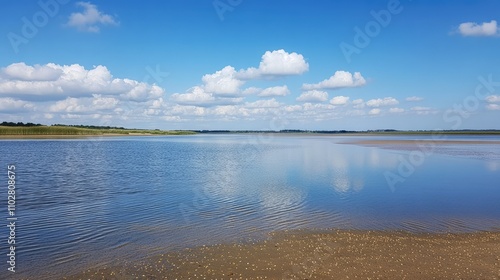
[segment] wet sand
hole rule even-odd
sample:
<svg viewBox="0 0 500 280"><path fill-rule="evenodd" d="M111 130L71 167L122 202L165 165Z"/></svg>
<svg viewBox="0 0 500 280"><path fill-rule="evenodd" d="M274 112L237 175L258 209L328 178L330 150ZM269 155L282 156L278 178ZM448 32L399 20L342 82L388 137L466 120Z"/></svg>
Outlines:
<svg viewBox="0 0 500 280"><path fill-rule="evenodd" d="M301 231L274 233L269 239L249 244L228 244L198 247L168 254L155 256L143 263L135 263L113 267L92 268L83 273L63 279L500 279L500 232L488 232L453 234L416 234L394 231L332 231L311 232Z"/></svg>

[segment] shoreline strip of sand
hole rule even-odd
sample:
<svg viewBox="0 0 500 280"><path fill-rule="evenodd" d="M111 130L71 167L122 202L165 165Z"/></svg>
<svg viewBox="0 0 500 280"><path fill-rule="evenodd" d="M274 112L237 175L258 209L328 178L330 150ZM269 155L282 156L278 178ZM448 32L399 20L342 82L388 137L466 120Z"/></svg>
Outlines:
<svg viewBox="0 0 500 280"><path fill-rule="evenodd" d="M227 244L211 246L204 246L152 257L143 263L137 263L112 267L91 268L85 272L63 279L103 279L135 277L142 279L343 279L351 278L380 279L498 279L500 275L500 232L486 232L451 234L418 234L396 231L357 231L331 230L322 232L289 232L272 234L271 238L251 244Z"/></svg>

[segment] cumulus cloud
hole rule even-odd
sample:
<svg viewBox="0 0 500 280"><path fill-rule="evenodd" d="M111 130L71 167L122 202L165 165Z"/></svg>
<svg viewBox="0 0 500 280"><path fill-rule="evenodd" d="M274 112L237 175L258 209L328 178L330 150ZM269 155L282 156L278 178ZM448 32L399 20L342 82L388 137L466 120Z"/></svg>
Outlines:
<svg viewBox="0 0 500 280"><path fill-rule="evenodd" d="M324 80L321 82L314 84L305 84L301 87L305 90L324 89L336 89L350 87L357 87L364 86L366 83L365 79L362 76L360 72L356 72L352 75L350 72L342 71L336 71L333 76L328 79Z"/></svg>
<svg viewBox="0 0 500 280"><path fill-rule="evenodd" d="M226 66L221 71L217 71L213 74L208 74L203 76L202 80L204 84L205 91L217 94L234 95L238 93L240 88L245 82L236 78L236 70L231 66Z"/></svg>
<svg viewBox="0 0 500 280"><path fill-rule="evenodd" d="M100 32L100 26L109 25L118 25L118 23L113 16L105 14L98 10L96 5L92 4L89 2L77 2L76 5L83 8L83 12L72 13L69 17L67 24L67 26L76 28L81 31L97 33Z"/></svg>
<svg viewBox="0 0 500 280"><path fill-rule="evenodd" d="M312 91L307 91L302 93L296 100L300 102L313 102L311 103L320 102L324 102L328 100L328 93L324 91L314 90L310 90Z"/></svg>
<svg viewBox="0 0 500 280"><path fill-rule="evenodd" d="M335 105L343 105L347 104L350 98L345 96L335 96L330 100L330 104Z"/></svg>
<svg viewBox="0 0 500 280"><path fill-rule="evenodd" d="M365 106L364 100L362 99L356 99L352 101L353 108L358 109L363 109Z"/></svg>
<svg viewBox="0 0 500 280"><path fill-rule="evenodd" d="M370 115L379 115L381 113L381 109L377 108L373 108L375 109L371 109L368 113Z"/></svg>
<svg viewBox="0 0 500 280"><path fill-rule="evenodd" d="M64 100L57 101L57 102L49 107L49 111L53 113L63 113L61 112L70 113L89 113L99 111L111 110L115 108L119 104L119 100L113 97L104 97L100 95L96 94L93 98L79 98L69 97Z"/></svg>
<svg viewBox="0 0 500 280"><path fill-rule="evenodd" d="M29 66L22 62L20 63L14 63L6 67L1 69L1 73L4 78L9 80L30 81L53 81L58 79L62 73L61 69L58 69L56 65L51 63L44 65L39 65Z"/></svg>
<svg viewBox="0 0 500 280"><path fill-rule="evenodd" d="M399 101L392 97L386 97L382 99L380 98L376 99L372 99L366 102L366 105L370 107L373 107L390 106L399 104Z"/></svg>
<svg viewBox="0 0 500 280"><path fill-rule="evenodd" d="M106 110L115 108L116 106L119 102L119 100L113 97L104 97L98 94L95 94L93 99L92 101L92 105L93 109L98 110Z"/></svg>
<svg viewBox="0 0 500 280"><path fill-rule="evenodd" d="M202 88L198 86L197 86L188 90L188 92L186 93L181 94L177 93L171 95L171 99L177 103L179 104L194 105L192 104L199 105L205 104L209 103L213 103L215 101L215 97L212 93L208 93Z"/></svg>
<svg viewBox="0 0 500 280"><path fill-rule="evenodd" d="M119 95L122 99L126 99L138 101L157 98L163 95L164 91L161 87L129 79L122 79L114 78L110 72L106 67L101 65L95 66L89 70L78 64L68 65L59 65L51 63L44 65L29 66L24 63L14 63L0 70L0 95L13 97L16 96L42 96L54 99L60 99L69 96L75 97L88 96L95 94Z"/></svg>
<svg viewBox="0 0 500 280"><path fill-rule="evenodd" d="M24 111L33 110L34 106L35 107L33 103L15 99L13 98L0 98L0 112Z"/></svg>
<svg viewBox="0 0 500 280"><path fill-rule="evenodd" d="M69 97L64 100L58 101L53 105L50 106L49 109L50 112L84 112L88 111L88 107L87 107L83 104L82 103L80 99L71 97Z"/></svg>
<svg viewBox="0 0 500 280"><path fill-rule="evenodd" d="M459 26L457 31L463 36L499 36L500 34L499 29L497 25L497 21L493 20L489 22L484 22L481 24L479 24L475 22L469 22L461 23Z"/></svg>
<svg viewBox="0 0 500 280"><path fill-rule="evenodd" d="M276 96L285 96L291 93L286 85L282 85L284 86L280 86L270 87L263 90L257 95L263 97Z"/></svg>
<svg viewBox="0 0 500 280"><path fill-rule="evenodd" d="M203 87L195 86L187 91L186 93L176 93L171 95L171 100L178 104L183 105L191 105L204 107L211 106L229 104L239 103L243 101L243 98L222 98L218 97L212 93L205 91Z"/></svg>
<svg viewBox="0 0 500 280"><path fill-rule="evenodd" d="M309 70L309 66L302 55L294 52L289 53L282 49L278 50L272 51L266 51L262 57L258 68L253 68L253 67L239 71L238 76L241 79L252 79L270 77L276 76L299 75Z"/></svg>
<svg viewBox="0 0 500 280"><path fill-rule="evenodd" d="M485 100L490 103L500 103L500 96L498 95L490 95L492 96L487 96Z"/></svg>
<svg viewBox="0 0 500 280"><path fill-rule="evenodd" d="M422 101L423 99L422 97L414 96L410 96L412 97L408 97L404 100L411 102L415 102Z"/></svg>
<svg viewBox="0 0 500 280"><path fill-rule="evenodd" d="M259 100L245 104L246 107L255 108L276 108L281 106L282 104L274 99L274 98L270 99L264 100Z"/></svg>
<svg viewBox="0 0 500 280"><path fill-rule="evenodd" d="M391 113L401 113L405 112L405 110L401 108L393 107L395 108L390 108L389 111Z"/></svg>
<svg viewBox="0 0 500 280"><path fill-rule="evenodd" d="M242 91L242 95L251 95L260 93L263 90L260 88L254 87L250 87L248 88L247 88Z"/></svg>

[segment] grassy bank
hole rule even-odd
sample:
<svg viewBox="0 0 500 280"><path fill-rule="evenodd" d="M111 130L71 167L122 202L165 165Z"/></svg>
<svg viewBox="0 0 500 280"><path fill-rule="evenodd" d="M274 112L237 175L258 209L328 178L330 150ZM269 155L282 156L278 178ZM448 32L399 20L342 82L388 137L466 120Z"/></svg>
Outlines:
<svg viewBox="0 0 500 280"><path fill-rule="evenodd" d="M195 134L195 132L189 131L174 131L131 129L94 129L74 127L64 126L35 126L31 127L21 126L0 126L0 135L76 135L74 136L81 135L83 136L88 135L160 135L184 135Z"/></svg>

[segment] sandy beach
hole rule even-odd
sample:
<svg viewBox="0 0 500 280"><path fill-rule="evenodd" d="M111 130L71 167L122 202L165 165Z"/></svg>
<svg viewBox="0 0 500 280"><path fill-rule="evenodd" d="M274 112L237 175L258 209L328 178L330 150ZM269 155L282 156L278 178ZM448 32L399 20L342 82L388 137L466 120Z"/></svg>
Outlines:
<svg viewBox="0 0 500 280"><path fill-rule="evenodd" d="M273 233L269 239L249 244L228 244L198 247L163 255L154 256L144 263L137 263L114 267L89 268L86 272L63 279L500 279L500 232L488 232L453 234L414 234L396 231L332 231L310 232L301 231Z"/></svg>

